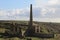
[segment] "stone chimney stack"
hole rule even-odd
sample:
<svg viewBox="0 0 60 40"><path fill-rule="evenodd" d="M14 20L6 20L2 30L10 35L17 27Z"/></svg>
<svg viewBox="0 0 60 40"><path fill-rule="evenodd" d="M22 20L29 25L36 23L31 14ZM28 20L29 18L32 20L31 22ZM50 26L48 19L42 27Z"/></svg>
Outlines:
<svg viewBox="0 0 60 40"><path fill-rule="evenodd" d="M29 26L32 27L33 18L32 15L32 4L30 4L30 17Z"/></svg>

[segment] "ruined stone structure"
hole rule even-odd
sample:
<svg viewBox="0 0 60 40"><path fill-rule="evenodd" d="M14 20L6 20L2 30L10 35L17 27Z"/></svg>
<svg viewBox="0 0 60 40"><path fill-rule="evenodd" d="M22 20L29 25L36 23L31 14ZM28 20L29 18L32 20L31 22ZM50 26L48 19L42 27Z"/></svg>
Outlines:
<svg viewBox="0 0 60 40"><path fill-rule="evenodd" d="M28 29L33 30L30 32L35 33L40 33L40 26L37 24L33 23L33 16L32 7L32 3L30 6L30 19Z"/></svg>
<svg viewBox="0 0 60 40"><path fill-rule="evenodd" d="M28 26L28 28L25 33L25 36L31 36L33 33L32 22L33 18L32 20L32 3L30 6L30 20Z"/></svg>
<svg viewBox="0 0 60 40"><path fill-rule="evenodd" d="M22 37L22 34L21 29L16 23L12 23L11 28L8 33L11 33L9 34L15 37Z"/></svg>
<svg viewBox="0 0 60 40"><path fill-rule="evenodd" d="M33 23L33 19L32 12L32 3L30 6L30 19L29 23L28 28L25 33L25 36L33 37L37 37L46 38L50 38L54 37L54 34L41 34L40 31L40 26L37 24Z"/></svg>
<svg viewBox="0 0 60 40"><path fill-rule="evenodd" d="M33 28L35 33L40 33L40 26L37 24L33 23L33 27L35 28Z"/></svg>
<svg viewBox="0 0 60 40"><path fill-rule="evenodd" d="M19 24L19 25L15 23L13 23L9 24L10 28L9 27L8 31L6 30L4 35L6 36L17 37L22 37L22 33L20 25L21 26L28 26L28 28L24 34L26 34L23 36L35 37L40 37L44 38L49 37L47 38L52 37L54 37L54 34L41 34L40 31L40 26L37 24L33 23L33 19L32 8L32 3L30 6L30 17L29 24L28 25L24 25L20 24L22 25ZM7 24L8 26L8 23Z"/></svg>
<svg viewBox="0 0 60 40"><path fill-rule="evenodd" d="M24 35L31 36L35 33L39 33L40 31L40 26L36 25L38 24L33 23L33 19L32 8L32 3L30 6L30 19L29 23L28 28L26 31L26 34Z"/></svg>

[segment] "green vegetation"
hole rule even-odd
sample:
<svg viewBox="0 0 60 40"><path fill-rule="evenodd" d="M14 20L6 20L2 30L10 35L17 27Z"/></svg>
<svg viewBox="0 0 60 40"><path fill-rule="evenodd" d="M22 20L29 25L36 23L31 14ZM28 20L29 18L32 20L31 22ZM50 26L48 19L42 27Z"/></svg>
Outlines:
<svg viewBox="0 0 60 40"><path fill-rule="evenodd" d="M33 40L60 40L60 34L55 34L55 37L53 38L43 38L31 37L26 37L22 39L16 37L10 38L0 38L0 40L26 40L30 38Z"/></svg>
<svg viewBox="0 0 60 40"><path fill-rule="evenodd" d="M39 33L47 33L45 34L54 33L55 35L55 37L53 38L38 38L32 37L31 36L32 40L60 40L60 34L57 33L60 33L60 23L55 23L43 22L32 22L38 24L40 26L40 30L41 32ZM13 28L9 26L13 23L19 24L23 24L26 25L24 24L28 25L28 22L30 21L3 21L1 22L0 20L0 27L5 28L7 28L7 30L11 28ZM0 38L0 40L11 40L9 39L14 40L27 40L28 37L26 37L22 39L16 37L14 38ZM22 32L23 33L24 33L28 27L28 26L21 26L22 30L21 28Z"/></svg>

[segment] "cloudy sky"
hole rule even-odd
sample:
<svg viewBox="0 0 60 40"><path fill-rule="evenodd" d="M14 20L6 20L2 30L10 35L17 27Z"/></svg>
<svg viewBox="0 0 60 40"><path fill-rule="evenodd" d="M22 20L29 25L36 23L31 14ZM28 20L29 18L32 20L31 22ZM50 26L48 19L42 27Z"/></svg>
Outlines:
<svg viewBox="0 0 60 40"><path fill-rule="evenodd" d="M29 20L29 9L30 11L29 7L30 9L30 4L34 5L33 6L33 20L36 21L42 22L40 21L47 22L60 22L60 0L0 0L0 20Z"/></svg>

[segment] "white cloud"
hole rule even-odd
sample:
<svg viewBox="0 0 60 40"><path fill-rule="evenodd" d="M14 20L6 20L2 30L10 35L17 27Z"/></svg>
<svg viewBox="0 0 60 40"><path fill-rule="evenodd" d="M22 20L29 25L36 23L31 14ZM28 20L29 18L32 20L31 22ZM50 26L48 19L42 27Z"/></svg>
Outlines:
<svg viewBox="0 0 60 40"><path fill-rule="evenodd" d="M0 16L4 16L2 15L6 16L7 14L9 16L19 14L25 14L23 13L27 11L23 9L12 9L10 10L0 10Z"/></svg>
<svg viewBox="0 0 60 40"><path fill-rule="evenodd" d="M60 18L37 18L39 19L35 18L34 17L34 21L45 22L53 22L60 23Z"/></svg>
<svg viewBox="0 0 60 40"><path fill-rule="evenodd" d="M50 13L55 14L56 10L58 9L54 8L41 8L42 10L41 9L41 14L42 16L46 16L46 14Z"/></svg>
<svg viewBox="0 0 60 40"><path fill-rule="evenodd" d="M42 16L46 16L44 15L47 14L48 10L44 8L42 8L41 12Z"/></svg>
<svg viewBox="0 0 60 40"><path fill-rule="evenodd" d="M49 12L55 13L56 12L56 8L49 8Z"/></svg>
<svg viewBox="0 0 60 40"><path fill-rule="evenodd" d="M47 3L48 2L43 2L46 0L35 0L35 6L38 7L44 7Z"/></svg>
<svg viewBox="0 0 60 40"><path fill-rule="evenodd" d="M60 3L60 0L49 0L48 3L50 5L56 5Z"/></svg>
<svg viewBox="0 0 60 40"><path fill-rule="evenodd" d="M28 8L27 9L8 9L8 10L4 10L2 9L0 10L0 21L2 19L2 20L4 19L5 20L7 19L7 20L17 20L20 19L20 20L26 19L26 17L21 15L26 15L27 13L26 12L29 12L29 9ZM27 17L28 18L28 17ZM28 20L28 19L27 20Z"/></svg>
<svg viewBox="0 0 60 40"><path fill-rule="evenodd" d="M59 10L60 8L58 8L58 6L60 6L60 0L35 0L36 3L36 6L40 7L42 10L41 10L41 14L42 16L46 16L46 14L49 14L50 15L51 14L51 15L60 15L56 11ZM56 5L57 7L55 7ZM58 5L58 6L57 6Z"/></svg>
<svg viewBox="0 0 60 40"><path fill-rule="evenodd" d="M60 5L60 0L35 0L36 4L36 5L41 7L42 5L42 7L45 6L43 7L50 5L50 6L53 5L51 6L56 5Z"/></svg>
<svg viewBox="0 0 60 40"><path fill-rule="evenodd" d="M23 9L14 9L10 10L5 10L11 15L22 14L24 12Z"/></svg>
<svg viewBox="0 0 60 40"><path fill-rule="evenodd" d="M38 13L38 17L36 19L34 16L34 20L37 21L41 21L54 22L60 22L60 13L59 15L60 11L60 8L56 7L57 8L51 6L58 5L59 5L60 1L60 0L35 0L36 2L36 6L37 6L39 7L34 7L33 10L35 10L35 11L34 11L36 15L35 15L36 17ZM30 18L25 16L30 12L29 9L30 8L26 8L24 9L17 9L5 10L0 10L0 17L1 15L0 19L8 19L11 20L9 19L16 20L28 20ZM36 9L37 8L39 11L36 11ZM39 9L39 8L40 8L41 9ZM39 16L39 14L40 14L40 15ZM16 17L16 15L17 15L17 16ZM2 18L2 16L3 16L3 17ZM58 17L59 17L59 18L58 19Z"/></svg>

